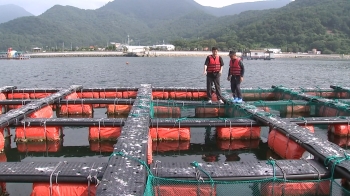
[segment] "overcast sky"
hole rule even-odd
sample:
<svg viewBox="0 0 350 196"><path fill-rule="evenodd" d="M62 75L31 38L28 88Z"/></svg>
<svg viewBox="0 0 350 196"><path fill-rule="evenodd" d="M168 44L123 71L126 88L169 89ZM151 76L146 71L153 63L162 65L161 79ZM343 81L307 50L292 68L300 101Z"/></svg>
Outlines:
<svg viewBox="0 0 350 196"><path fill-rule="evenodd" d="M0 0L0 5L10 4L14 4L22 7L28 11L29 12L35 15L39 15L46 11L48 9L55 5L59 4L60 5L68 5L76 7L83 9L96 9L101 7L107 3L113 0L9 0ZM220 7L226 6L229 5L236 3L258 1L256 0L202 0L194 0L198 3L205 6Z"/></svg>

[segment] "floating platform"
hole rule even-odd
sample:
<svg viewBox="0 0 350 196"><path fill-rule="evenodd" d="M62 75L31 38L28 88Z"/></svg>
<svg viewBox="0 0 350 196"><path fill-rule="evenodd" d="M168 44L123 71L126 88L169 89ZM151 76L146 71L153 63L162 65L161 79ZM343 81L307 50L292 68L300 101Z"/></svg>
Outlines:
<svg viewBox="0 0 350 196"><path fill-rule="evenodd" d="M30 148L30 140L45 141L46 152L48 144L54 144L52 152L63 156L69 147L62 147L61 127L89 127L90 151L103 151L111 153L108 162L96 163L68 162L0 162L0 182L42 182L52 189L53 184L70 184L89 183L96 185L96 195L151 195L194 194L193 190L199 191L198 195L214 195L223 190L219 185L239 183L243 186L247 183L266 183L259 188L255 188L255 192L264 195L271 195L271 190L275 193L292 191L301 195L315 190L316 185L321 186L318 190L325 194L330 192L331 184L335 183L334 178L350 181L350 157L342 147L315 134L314 125L329 125L329 134L337 134L341 137L350 135L350 108L348 104L350 97L350 88L331 85L330 88L289 88L278 86L262 89L242 89L244 104L234 104L230 102L229 89L223 89L224 104L206 102L206 89L180 87L153 87L149 84L143 84L138 87L86 88L78 84L65 88L33 88L19 89L14 86L0 87L0 104L2 111L0 118L0 148L7 150L6 136L7 128L15 129L16 138L23 138L16 143L23 153L37 153L39 148ZM163 144L167 150L180 150L187 154L195 153L196 150L220 155L222 150L229 153L238 150L244 151L248 147L259 148L259 143L261 127L268 128L268 147L280 156L280 160L268 159L261 161L189 162L177 160L162 162L153 159L153 149L160 149ZM197 127L215 127L218 143L217 149L212 149L206 144L190 144L190 130ZM106 110L106 114L125 114L125 117L93 118L94 109ZM108 148L101 150L102 139L109 139ZM310 153L312 157L304 158L304 152ZM77 118L69 115L89 115ZM164 151L159 154L166 156L168 152ZM84 190L90 192L90 184ZM53 117L54 110L57 117Z"/></svg>

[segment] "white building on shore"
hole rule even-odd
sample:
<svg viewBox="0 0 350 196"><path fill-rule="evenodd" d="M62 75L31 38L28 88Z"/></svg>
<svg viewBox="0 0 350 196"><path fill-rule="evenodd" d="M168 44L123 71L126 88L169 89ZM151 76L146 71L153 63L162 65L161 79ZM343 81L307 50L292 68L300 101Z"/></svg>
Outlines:
<svg viewBox="0 0 350 196"><path fill-rule="evenodd" d="M148 46L137 46L123 45L119 45L116 49L118 50L116 51L121 51L127 53L146 53L144 52L149 51L150 47Z"/></svg>
<svg viewBox="0 0 350 196"><path fill-rule="evenodd" d="M168 51L173 51L175 50L175 46L173 45L167 44L163 44L161 45L153 45L151 48L159 50L162 50L165 51L163 50Z"/></svg>
<svg viewBox="0 0 350 196"><path fill-rule="evenodd" d="M282 53L281 49L275 48L269 48L267 49L263 49L266 51L272 52L273 53L278 54Z"/></svg>

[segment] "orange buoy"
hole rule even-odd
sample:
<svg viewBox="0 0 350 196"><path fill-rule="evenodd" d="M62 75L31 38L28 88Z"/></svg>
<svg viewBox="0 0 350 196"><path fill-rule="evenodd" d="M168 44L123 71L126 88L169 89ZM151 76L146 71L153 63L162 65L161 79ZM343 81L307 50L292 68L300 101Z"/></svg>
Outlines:
<svg viewBox="0 0 350 196"><path fill-rule="evenodd" d="M191 99L192 97L192 93L190 92L185 92L178 91L174 92L170 92L170 96L169 96L170 98L175 100L178 99Z"/></svg>
<svg viewBox="0 0 350 196"><path fill-rule="evenodd" d="M46 141L44 140L54 141L61 140L62 134L62 128L60 127L25 127L21 126L23 127L16 127L16 131L15 129L16 135L16 141L27 141L25 140L34 141Z"/></svg>
<svg viewBox="0 0 350 196"><path fill-rule="evenodd" d="M93 140L94 141L109 140L116 141L120 135L121 133L121 127L101 127L95 126L93 127L89 127L89 141Z"/></svg>
<svg viewBox="0 0 350 196"><path fill-rule="evenodd" d="M188 127L167 128L157 127L153 127L155 128L150 128L150 134L152 138L152 140L190 140L190 128Z"/></svg>
<svg viewBox="0 0 350 196"><path fill-rule="evenodd" d="M4 132L4 128L1 128L0 131L0 151L3 151L5 146L5 141Z"/></svg>
<svg viewBox="0 0 350 196"><path fill-rule="evenodd" d="M216 128L217 136L218 138L224 140L244 139L259 139L260 137L260 135L261 127L218 127Z"/></svg>
<svg viewBox="0 0 350 196"><path fill-rule="evenodd" d="M225 108L208 108L202 107L198 107L196 108L195 109L195 116L199 118L212 118L222 116L226 115L225 114Z"/></svg>
<svg viewBox="0 0 350 196"><path fill-rule="evenodd" d="M342 136L346 136L350 135L350 125L348 124L337 124L335 125L329 125L328 127L328 131L334 134L335 135Z"/></svg>
<svg viewBox="0 0 350 196"><path fill-rule="evenodd" d="M350 141L349 137L346 137L333 134L328 134L328 140L332 142L333 143L337 144L339 146L347 149L348 147L349 145L350 147Z"/></svg>
<svg viewBox="0 0 350 196"><path fill-rule="evenodd" d="M197 100L198 99L199 100L207 98L207 93L205 92L193 92L192 94L192 98Z"/></svg>
<svg viewBox="0 0 350 196"><path fill-rule="evenodd" d="M59 115L92 115L93 111L93 109L92 104L70 104L66 105L61 105L60 108Z"/></svg>
<svg viewBox="0 0 350 196"><path fill-rule="evenodd" d="M181 114L181 110L180 107L174 107L158 106L154 106L154 115L157 116L164 115L166 114L170 116L174 116L174 118L180 118Z"/></svg>
<svg viewBox="0 0 350 196"><path fill-rule="evenodd" d="M312 133L316 133L315 132L314 126L310 125L304 125L306 126L301 126L308 129L310 129L308 130Z"/></svg>
<svg viewBox="0 0 350 196"><path fill-rule="evenodd" d="M79 97L77 93L75 92L74 92L70 94L66 96L65 95L65 99L79 99Z"/></svg>
<svg viewBox="0 0 350 196"><path fill-rule="evenodd" d="M107 105L107 114L128 114L130 111L132 107L132 105Z"/></svg>
<svg viewBox="0 0 350 196"><path fill-rule="evenodd" d="M122 92L122 98L127 99L131 98L135 99L137 96L137 91L126 91Z"/></svg>
<svg viewBox="0 0 350 196"><path fill-rule="evenodd" d="M158 185L154 187L153 188L155 195L156 196L160 196L165 195L169 196L188 195L196 195L207 196L216 195L216 188L217 187L206 184L201 184L199 189L199 185L193 185L185 184L187 185L180 184L176 184L178 185Z"/></svg>
<svg viewBox="0 0 350 196"><path fill-rule="evenodd" d="M303 156L306 151L306 150L297 143L278 131L274 129L269 133L268 140L268 146L272 149L280 156L283 158L288 159L299 159Z"/></svg>
<svg viewBox="0 0 350 196"><path fill-rule="evenodd" d="M52 118L53 116L53 108L52 110L51 106L46 106L42 108L29 115L29 118Z"/></svg>
<svg viewBox="0 0 350 196"><path fill-rule="evenodd" d="M98 92L78 92L77 94L79 98L96 98L96 99L100 98L100 93Z"/></svg>
<svg viewBox="0 0 350 196"><path fill-rule="evenodd" d="M31 99L39 99L44 98L51 95L53 93L30 93L29 95Z"/></svg>
<svg viewBox="0 0 350 196"><path fill-rule="evenodd" d="M169 99L169 92L155 91L151 93L153 94L152 95L153 99Z"/></svg>
<svg viewBox="0 0 350 196"><path fill-rule="evenodd" d="M92 185L89 186L87 183L75 183L77 184L71 183L51 183L53 184L47 183L36 182L34 183L33 184L33 190L31 194L31 196L44 195L61 196L59 195L89 195L93 196L96 195L96 186Z"/></svg>
<svg viewBox="0 0 350 196"><path fill-rule="evenodd" d="M318 106L320 107L316 107L316 115L323 117L339 116L339 112L338 109L332 107L324 106Z"/></svg>
<svg viewBox="0 0 350 196"><path fill-rule="evenodd" d="M330 182L328 179L327 181L313 182L296 182L280 183L276 183L270 182L262 184L261 190L263 190L261 194L261 195L266 196L288 195L306 195L304 194L311 195L329 195L331 189L330 188Z"/></svg>
<svg viewBox="0 0 350 196"><path fill-rule="evenodd" d="M6 95L2 93L0 93L0 100L6 100ZM0 108L0 114L4 113L3 112L4 107L5 109L4 105L1 105Z"/></svg>
<svg viewBox="0 0 350 196"><path fill-rule="evenodd" d="M28 93L10 93L6 96L9 96L6 98L11 99L30 99L30 94Z"/></svg>
<svg viewBox="0 0 350 196"><path fill-rule="evenodd" d="M121 92L100 92L100 98L123 98L123 92L119 91Z"/></svg>

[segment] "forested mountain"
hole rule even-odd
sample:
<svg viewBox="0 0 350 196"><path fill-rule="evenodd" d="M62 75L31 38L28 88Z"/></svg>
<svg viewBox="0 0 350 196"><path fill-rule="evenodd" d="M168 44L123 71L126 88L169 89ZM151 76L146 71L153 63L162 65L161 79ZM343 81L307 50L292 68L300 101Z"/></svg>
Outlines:
<svg viewBox="0 0 350 196"><path fill-rule="evenodd" d="M288 52L305 52L314 48L323 52L321 53L336 53L345 54L350 53L350 4L348 0L296 0L286 6L278 9L274 9L259 11L250 11L244 12L234 17L230 16L220 17L219 20L224 22L219 22L215 25L208 25L204 28L211 29L204 33L199 35L202 39L197 41L193 39L192 41L177 40L173 43L183 48L196 48L198 45L203 46L202 41L205 45L209 40L223 50L234 49L238 50L276 47Z"/></svg>
<svg viewBox="0 0 350 196"><path fill-rule="evenodd" d="M178 1L170 0L115 0L108 3L96 11L109 11L118 12L129 18L133 18L140 21L145 24L146 24L151 28L164 23L178 18L189 13L200 10L203 7L196 3L192 0L182 0Z"/></svg>
<svg viewBox="0 0 350 196"><path fill-rule="evenodd" d="M206 7L205 6L204 10L213 15L218 16L222 16L239 14L239 13L251 10L263 10L276 8L280 8L290 3L292 1L290 0L267 0L263 1L250 2L242 3L238 3L220 8Z"/></svg>
<svg viewBox="0 0 350 196"><path fill-rule="evenodd" d="M350 33L350 4L348 0L297 0L282 8L274 10L272 10L261 17L254 22L239 26L232 26L231 30L236 29L237 41L243 47L251 48L266 47L278 47L288 51L306 51L315 48L325 53L350 53L350 41L349 37ZM224 33L219 37L226 39L234 38L231 33L222 29Z"/></svg>
<svg viewBox="0 0 350 196"><path fill-rule="evenodd" d="M219 17L209 14L207 9L192 0L181 0L177 1L169 0L115 0L96 10L83 10L68 6L54 6L43 14L37 17L27 17L16 19L8 23L0 24L0 51L10 47L27 50L33 46L54 48L58 46L62 49L63 42L68 49L71 44L78 47L91 45L106 46L107 42L116 42L125 43L129 34L132 45L150 45L164 42L176 45L178 49L194 50L206 47L217 46L222 50L235 49L239 50L272 47L281 48L285 51L302 52L315 48L325 53L350 53L350 4L348 0L296 0L283 7L277 9L246 11L239 14Z"/></svg>
<svg viewBox="0 0 350 196"><path fill-rule="evenodd" d="M30 13L21 7L20 7L16 5L9 4L7 5L0 5L0 23L4 23L20 17L28 16L32 16L34 15Z"/></svg>

